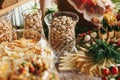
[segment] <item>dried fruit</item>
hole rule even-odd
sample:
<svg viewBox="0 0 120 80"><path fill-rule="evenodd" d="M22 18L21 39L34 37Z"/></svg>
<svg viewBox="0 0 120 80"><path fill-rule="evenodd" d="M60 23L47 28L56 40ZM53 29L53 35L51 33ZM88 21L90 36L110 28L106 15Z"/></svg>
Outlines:
<svg viewBox="0 0 120 80"><path fill-rule="evenodd" d="M35 71L35 69L32 65L29 69L30 74L31 73L34 73Z"/></svg>
<svg viewBox="0 0 120 80"><path fill-rule="evenodd" d="M24 66L23 68L20 68L19 71L21 73L23 73L25 70Z"/></svg>

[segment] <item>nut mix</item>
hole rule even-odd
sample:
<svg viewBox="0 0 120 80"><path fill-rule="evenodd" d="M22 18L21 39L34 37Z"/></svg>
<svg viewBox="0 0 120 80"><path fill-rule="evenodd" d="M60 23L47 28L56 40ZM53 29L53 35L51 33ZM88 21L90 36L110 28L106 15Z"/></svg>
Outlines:
<svg viewBox="0 0 120 80"><path fill-rule="evenodd" d="M23 13L24 17L24 28L27 29L32 29L39 32L39 33L44 34L43 29L41 18L41 15L38 9L30 9L32 10L28 10L30 11L26 13L27 10Z"/></svg>
<svg viewBox="0 0 120 80"><path fill-rule="evenodd" d="M4 33L12 30L12 27L11 22L7 21L2 18L0 20L0 34L3 34ZM0 42L6 41L10 41L11 38L10 38L12 34L13 33L9 33L9 35L7 34L8 35L4 35L4 37L0 38Z"/></svg>
<svg viewBox="0 0 120 80"><path fill-rule="evenodd" d="M72 41L74 41L75 37L75 32L74 31L75 25L75 21L73 21L71 17L67 16L60 16L53 18L53 20L51 21L50 30L50 35L49 33L50 37L49 36L50 40L49 38L50 42L50 43L55 50L57 51L62 50L65 46L66 45L67 45L72 42L73 42L73 43L66 48L67 51L71 50L74 46L75 44L76 43Z"/></svg>

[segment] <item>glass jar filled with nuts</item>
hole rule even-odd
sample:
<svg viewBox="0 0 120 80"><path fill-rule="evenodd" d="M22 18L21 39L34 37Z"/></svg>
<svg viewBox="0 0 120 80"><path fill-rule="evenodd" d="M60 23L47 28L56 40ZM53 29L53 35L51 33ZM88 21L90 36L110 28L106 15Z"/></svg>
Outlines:
<svg viewBox="0 0 120 80"><path fill-rule="evenodd" d="M55 51L59 52L60 51L65 47L68 47L64 49L66 49L66 51L70 51L75 48L75 29L76 23L77 23L79 19L78 15L75 14L75 13L63 11L59 11L61 12L58 12L46 15L44 19L49 28L49 42ZM72 45L69 45L70 44Z"/></svg>
<svg viewBox="0 0 120 80"><path fill-rule="evenodd" d="M5 14L0 16L0 35L12 30L13 30L13 27L11 21L11 16L13 15L13 11L10 11ZM0 37L0 42L6 41L10 41L10 40L12 33L7 34L9 35L4 35L1 39Z"/></svg>
<svg viewBox="0 0 120 80"><path fill-rule="evenodd" d="M39 32L40 34L44 34L42 23L42 18L41 20L42 15L40 10L38 9L30 9L23 11L24 23L24 29L32 29Z"/></svg>

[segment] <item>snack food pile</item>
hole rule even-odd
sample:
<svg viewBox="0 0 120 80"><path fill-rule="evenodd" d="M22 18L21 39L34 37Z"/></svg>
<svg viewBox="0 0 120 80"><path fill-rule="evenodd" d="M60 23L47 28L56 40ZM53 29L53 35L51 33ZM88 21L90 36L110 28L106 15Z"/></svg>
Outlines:
<svg viewBox="0 0 120 80"><path fill-rule="evenodd" d="M61 56L60 59L59 69L64 71L68 71L67 70L80 72L88 74L90 76L102 77L102 80L106 80L111 79L109 80L113 79L118 80L120 71L119 73L120 54L120 38L119 29L120 27L119 22L118 15L114 15L113 13L105 13L102 22L102 26L100 27L95 28L86 32L79 34L77 38L77 42L76 46L78 50L77 52L68 52L66 55L63 51L64 56Z"/></svg>
<svg viewBox="0 0 120 80"><path fill-rule="evenodd" d="M44 14L40 9L36 8L37 4L36 2L32 9L25 10L21 15L23 15L24 22L23 25L23 29L17 29L13 28L12 24L9 19L9 21L2 19L0 21L0 80L85 80L100 80L98 79L107 80L120 80L120 24L120 11L113 10L115 9L115 4L113 4L111 0L65 0L77 11L77 14L73 12L63 11L54 12L54 9L50 8L45 16ZM84 30L77 35L76 26L79 27L79 25L76 25L78 21L82 23L80 19L81 14L83 15L84 19L93 24L95 26L84 32ZM47 1L43 0L45 1L40 1L44 8ZM48 33L47 36L45 36L44 31ZM49 37L48 40L44 37ZM47 32L46 26L49 30ZM73 77L75 77L81 78L79 79ZM42 10L43 12L47 10ZM71 74L76 74L76 76ZM59 79L58 76L62 78ZM44 24L45 21L45 25Z"/></svg>
<svg viewBox="0 0 120 80"><path fill-rule="evenodd" d="M44 47L42 47L39 43L39 45L36 43L38 42L32 39L19 38L21 39L18 40L14 40L10 42L2 42L0 46L0 77L1 80L16 80L20 79L25 80L53 80L57 78L56 72L53 71L55 70L50 71L54 65L53 59L54 61L54 55L50 47L48 47L44 45Z"/></svg>
<svg viewBox="0 0 120 80"><path fill-rule="evenodd" d="M51 22L50 31L50 38L51 46L55 49L59 51L61 51L65 45L69 44L71 42L75 39L75 35L74 30L76 22L71 18L73 17L65 16L57 16L59 17L55 17ZM70 46L69 47L67 50L71 50L74 46L72 46L76 44L74 43Z"/></svg>

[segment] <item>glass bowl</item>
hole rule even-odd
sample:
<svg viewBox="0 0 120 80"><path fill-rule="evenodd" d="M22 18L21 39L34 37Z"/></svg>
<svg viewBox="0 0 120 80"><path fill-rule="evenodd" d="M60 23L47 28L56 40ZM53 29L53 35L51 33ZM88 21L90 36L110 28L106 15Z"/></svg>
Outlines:
<svg viewBox="0 0 120 80"><path fill-rule="evenodd" d="M37 41L41 40L41 36L43 35L41 35L36 31L34 31L30 29L18 29L16 30L8 31L0 35L0 43L3 42L7 41L10 42L14 40L17 40L21 38L29 39L33 39Z"/></svg>
<svg viewBox="0 0 120 80"><path fill-rule="evenodd" d="M3 79L7 78L6 80L9 78L12 80L17 80L19 79L26 80L27 77L27 80L49 80L47 79L53 80L57 80L58 76L56 71L54 67L54 54L50 46L47 42L47 41L44 36L39 33L39 32L29 29L19 29L17 30L9 31L5 33L0 35L0 67L1 73L0 71L1 77L0 75L0 80L5 80Z"/></svg>

